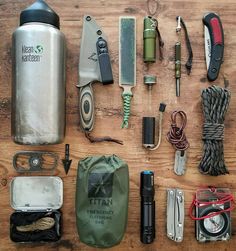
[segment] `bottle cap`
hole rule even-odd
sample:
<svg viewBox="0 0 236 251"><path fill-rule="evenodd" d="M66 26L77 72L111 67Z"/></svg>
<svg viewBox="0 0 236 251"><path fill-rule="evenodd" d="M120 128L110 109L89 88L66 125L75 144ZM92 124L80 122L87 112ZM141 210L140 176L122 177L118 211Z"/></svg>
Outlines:
<svg viewBox="0 0 236 251"><path fill-rule="evenodd" d="M60 28L59 17L55 11L51 8L48 5L45 1L41 0L37 0L37 1L27 8L21 12L20 17L20 26L26 23L33 22L39 22L53 25L54 26L59 29Z"/></svg>
<svg viewBox="0 0 236 251"><path fill-rule="evenodd" d="M152 86L152 85L156 84L157 80L156 76L152 75L144 75L144 84L148 86Z"/></svg>

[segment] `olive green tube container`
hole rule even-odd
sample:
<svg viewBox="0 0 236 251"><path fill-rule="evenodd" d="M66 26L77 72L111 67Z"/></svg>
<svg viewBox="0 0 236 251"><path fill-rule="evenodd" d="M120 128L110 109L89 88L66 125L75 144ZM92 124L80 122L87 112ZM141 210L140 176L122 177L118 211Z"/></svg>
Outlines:
<svg viewBox="0 0 236 251"><path fill-rule="evenodd" d="M156 29L157 25L156 20L151 17L148 16L144 18L144 22L143 39L143 56L144 62L156 62L156 36L157 34Z"/></svg>

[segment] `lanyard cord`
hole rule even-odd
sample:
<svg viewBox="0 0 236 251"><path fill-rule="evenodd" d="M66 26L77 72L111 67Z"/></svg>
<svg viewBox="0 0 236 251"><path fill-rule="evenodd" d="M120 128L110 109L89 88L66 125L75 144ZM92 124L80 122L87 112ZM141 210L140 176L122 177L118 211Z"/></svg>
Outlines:
<svg viewBox="0 0 236 251"><path fill-rule="evenodd" d="M189 147L189 143L184 132L187 122L187 116L185 112L183 111L174 111L171 116L171 128L167 135L167 141L172 144L175 149L177 150L184 151ZM179 116L181 121L181 125L179 127L177 124L177 116Z"/></svg>
<svg viewBox="0 0 236 251"><path fill-rule="evenodd" d="M108 136L100 137L95 137L91 135L88 131L85 131L85 135L88 140L92 143L105 142L105 141L108 142L113 142L118 144L123 145L123 142L120 140L112 138Z"/></svg>
<svg viewBox="0 0 236 251"><path fill-rule="evenodd" d="M232 194L228 193L215 193L216 195L220 197L220 199L212 201L201 201L196 199L196 193L189 209L189 215L191 219L196 220L202 220L216 216L222 214L222 213L232 211L235 207L235 200ZM222 209L213 213L210 213L204 216L200 217L195 217L193 214L193 210L195 207L198 208L210 205L223 205L226 203L230 203L231 206L230 207L226 209Z"/></svg>
<svg viewBox="0 0 236 251"><path fill-rule="evenodd" d="M159 47L159 57L160 61L162 61L164 57L163 58L163 54L164 42L160 33L160 31L158 27L158 24L156 27L157 37L158 35Z"/></svg>
<svg viewBox="0 0 236 251"><path fill-rule="evenodd" d="M186 46L188 51L188 55L189 54L187 62L186 62L185 66L187 70L187 74L190 75L192 67L193 55L193 53L190 40L188 33L187 28L184 21L182 17L180 17L180 18L181 26L183 27L185 35ZM179 17L177 17L177 21L178 19Z"/></svg>

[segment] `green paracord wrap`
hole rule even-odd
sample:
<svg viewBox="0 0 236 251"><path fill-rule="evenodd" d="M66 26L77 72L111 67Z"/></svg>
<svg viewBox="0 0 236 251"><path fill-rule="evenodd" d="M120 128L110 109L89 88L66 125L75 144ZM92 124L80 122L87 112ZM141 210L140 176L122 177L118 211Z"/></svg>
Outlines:
<svg viewBox="0 0 236 251"><path fill-rule="evenodd" d="M122 128L128 128L128 123L130 115L131 100L133 95L130 93L124 93L122 94L123 100L123 111L124 109L123 119Z"/></svg>

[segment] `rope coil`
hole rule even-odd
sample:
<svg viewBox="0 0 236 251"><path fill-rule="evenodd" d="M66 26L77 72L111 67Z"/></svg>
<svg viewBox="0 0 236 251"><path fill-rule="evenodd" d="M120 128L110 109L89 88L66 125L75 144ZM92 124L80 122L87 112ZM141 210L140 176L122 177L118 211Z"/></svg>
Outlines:
<svg viewBox="0 0 236 251"><path fill-rule="evenodd" d="M58 211L54 211L52 212L16 212L11 215L10 220L10 238L15 242L44 242L59 241L61 234L61 213Z"/></svg>
<svg viewBox="0 0 236 251"><path fill-rule="evenodd" d="M16 227L17 231L23 232L27 232L40 231L51 229L55 224L55 220L53 218L49 217L44 217L30 224L22 226L18 226Z"/></svg>
<svg viewBox="0 0 236 251"><path fill-rule="evenodd" d="M226 113L228 109L229 104L231 95L229 90L216 86L212 86L203 90L201 95L202 99L203 110L205 121L203 127L203 136L204 150L202 159L199 165L199 169L201 173L216 176L229 173L225 165L224 158L224 148L223 144L224 134L224 122Z"/></svg>
<svg viewBox="0 0 236 251"><path fill-rule="evenodd" d="M211 123L204 123L203 128L203 134L202 139L205 140L216 140L220 141L224 139L224 126L223 124Z"/></svg>

